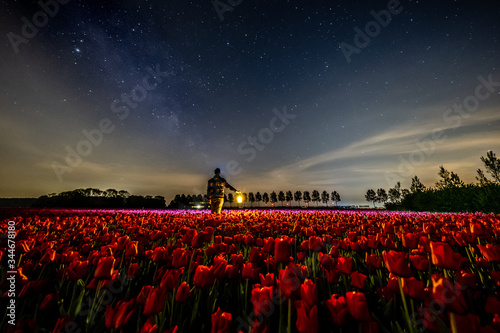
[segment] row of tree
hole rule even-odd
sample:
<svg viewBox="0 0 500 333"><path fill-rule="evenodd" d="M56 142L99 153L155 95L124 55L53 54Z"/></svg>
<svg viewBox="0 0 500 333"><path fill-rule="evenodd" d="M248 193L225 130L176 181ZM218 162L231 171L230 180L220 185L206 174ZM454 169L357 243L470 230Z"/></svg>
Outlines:
<svg viewBox="0 0 500 333"><path fill-rule="evenodd" d="M292 191L280 191L277 193L274 191L269 194L266 192L261 193L257 192L242 193L243 203L252 207L255 203L259 208L262 203L267 206L270 202L273 207L280 201L282 207L285 207L285 202L288 207L292 207L292 201L295 201L296 206L301 206L302 200L308 207L310 202L316 203L317 207L321 201L326 207L330 201L335 205L341 200L339 193L336 191L331 192L323 191L321 194L317 189L311 192L307 191L295 191L293 194ZM179 195L178 193L168 206L170 208L187 208L195 206L205 206L208 200L206 195ZM226 202L228 202L230 206L237 200L233 193L229 193L224 196Z"/></svg>
<svg viewBox="0 0 500 333"><path fill-rule="evenodd" d="M387 209L399 209L419 211L468 212L482 211L483 212L500 212L500 160L493 151L488 151L487 155L480 158L484 165L486 173L481 169L477 169L476 183L472 184L465 184L458 174L448 170L441 165L438 172L439 180L435 183L434 187L426 187L417 176L413 177L410 189L402 189L399 182L387 192L382 188L377 190L369 189L365 196L366 200L375 204L376 202L383 203ZM490 174L491 179L485 175Z"/></svg>
<svg viewBox="0 0 500 333"><path fill-rule="evenodd" d="M139 195L132 195L128 192L123 190L118 191L114 189L110 189L103 191L99 189L91 188L85 189L78 189L71 191L62 192L58 194L54 193L47 195L40 196L32 205L32 207L42 208L157 208L166 208L165 198L161 196Z"/></svg>

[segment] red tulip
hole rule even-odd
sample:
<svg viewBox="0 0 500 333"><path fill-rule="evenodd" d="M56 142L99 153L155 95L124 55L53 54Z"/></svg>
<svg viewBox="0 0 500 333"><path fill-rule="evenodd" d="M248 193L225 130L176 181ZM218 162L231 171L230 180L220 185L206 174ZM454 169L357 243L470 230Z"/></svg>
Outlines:
<svg viewBox="0 0 500 333"><path fill-rule="evenodd" d="M70 316L66 315L65 316L58 318L58 319L52 332L52 333L56 333L65 332L66 329L69 323L73 321L72 320Z"/></svg>
<svg viewBox="0 0 500 333"><path fill-rule="evenodd" d="M88 272L89 262L88 260L84 261L74 260L76 261L71 262L65 270L65 276L68 280L73 281L84 278L87 274Z"/></svg>
<svg viewBox="0 0 500 333"><path fill-rule="evenodd" d="M309 239L309 250L317 252L318 252L325 248L324 247L323 239L321 237L317 236L310 236Z"/></svg>
<svg viewBox="0 0 500 333"><path fill-rule="evenodd" d="M429 261L426 257L419 255L410 255L410 259L412 266L416 269L420 271L428 271L430 262Z"/></svg>
<svg viewBox="0 0 500 333"><path fill-rule="evenodd" d="M41 259L40 258L40 263L44 264L49 262L53 262L54 261L56 256L56 252L54 249L50 248L48 248L45 252Z"/></svg>
<svg viewBox="0 0 500 333"><path fill-rule="evenodd" d="M477 246L479 249L482 255L489 261L494 261L492 262L500 261L500 245L489 244L483 245L478 244Z"/></svg>
<svg viewBox="0 0 500 333"><path fill-rule="evenodd" d="M284 297L287 299L291 297L292 293L296 291L300 288L300 281L298 276L296 272L292 267L293 263L286 267L286 268L279 271L279 276L278 283L279 289Z"/></svg>
<svg viewBox="0 0 500 333"><path fill-rule="evenodd" d="M346 301L344 296L340 296L337 298L338 295L334 294L329 299L324 302L326 306L330 316L333 322L340 326L343 326L348 318L349 314Z"/></svg>
<svg viewBox="0 0 500 333"><path fill-rule="evenodd" d="M219 307L215 313L211 315L211 322L212 324L211 329L211 333L228 333L230 329L230 325L232 316L231 313L225 312L221 312L223 311Z"/></svg>
<svg viewBox="0 0 500 333"><path fill-rule="evenodd" d="M463 286L468 286L466 287L474 288L477 286L476 279L476 274L469 271L461 270L463 271L457 272L456 271L457 279L458 283Z"/></svg>
<svg viewBox="0 0 500 333"><path fill-rule="evenodd" d="M350 274L351 279L351 286L360 289L364 288L365 282L367 278L367 276L363 274L356 271L355 271Z"/></svg>
<svg viewBox="0 0 500 333"><path fill-rule="evenodd" d="M338 271L339 271L344 274L349 274L352 272L353 260L352 258L348 257L342 257L342 256L338 258L338 262L337 267Z"/></svg>
<svg viewBox="0 0 500 333"><path fill-rule="evenodd" d="M402 236L402 245L407 248L412 249L416 249L418 246L418 241L420 237L420 234L416 233L407 233Z"/></svg>
<svg viewBox="0 0 500 333"><path fill-rule="evenodd" d="M467 306L462 292L463 288L459 285L453 284L450 279L444 277L440 274L434 274L431 276L433 285L432 288L432 298L439 304L449 310L456 313L463 314L467 313Z"/></svg>
<svg viewBox="0 0 500 333"><path fill-rule="evenodd" d="M165 288L167 292L174 290L177 284L179 278L184 270L184 268L179 268L181 269L170 269L166 271L162 277L160 284L160 288Z"/></svg>
<svg viewBox="0 0 500 333"><path fill-rule="evenodd" d="M369 312L367 302L364 293L360 292L347 292L346 297L348 310L352 317L357 320L364 321L371 321L371 316Z"/></svg>
<svg viewBox="0 0 500 333"><path fill-rule="evenodd" d="M213 279L211 270L208 266L200 265L196 268L195 273L193 279L193 283L196 287L201 288L203 288L213 283Z"/></svg>
<svg viewBox="0 0 500 333"><path fill-rule="evenodd" d="M458 253L454 252L450 245L448 243L438 242L431 242L430 245L431 251L431 255L432 263L437 266L443 268L453 270L459 270L466 260L465 258Z"/></svg>
<svg viewBox="0 0 500 333"><path fill-rule="evenodd" d="M365 257L365 262L369 268L370 267L372 269L377 269L381 267L381 264L382 258L374 254L368 254L368 252L366 252Z"/></svg>
<svg viewBox="0 0 500 333"><path fill-rule="evenodd" d="M422 299L425 297L424 290L424 282L420 281L413 277L409 277L411 278L402 278L401 281L404 292L406 294L411 297L415 299Z"/></svg>
<svg viewBox="0 0 500 333"><path fill-rule="evenodd" d="M139 265L138 263L131 263L129 266L127 273L128 277L131 278L138 276L140 274L140 270Z"/></svg>
<svg viewBox="0 0 500 333"><path fill-rule="evenodd" d="M263 274L259 274L260 282L261 286L273 286L274 284L274 273L267 273L265 277L264 278Z"/></svg>
<svg viewBox="0 0 500 333"><path fill-rule="evenodd" d="M102 279L106 280L111 279L111 277L113 273L113 267L115 262L115 258L111 256L107 256L109 257L101 257L98 262L97 267L94 273L94 278L98 279Z"/></svg>
<svg viewBox="0 0 500 333"><path fill-rule="evenodd" d="M300 286L300 293L301 299L305 301L309 307L311 307L316 304L318 303L317 286L309 279L305 279L304 283Z"/></svg>
<svg viewBox="0 0 500 333"><path fill-rule="evenodd" d="M136 257L138 254L138 242L136 241L131 241L126 245L125 256L125 257L129 258L130 257Z"/></svg>
<svg viewBox="0 0 500 333"><path fill-rule="evenodd" d="M187 267L191 258L191 251L183 249L184 248L175 248L177 249L173 250L172 257L172 264L175 268L186 267Z"/></svg>
<svg viewBox="0 0 500 333"><path fill-rule="evenodd" d="M296 323L297 329L300 333L318 333L318 319L317 306L315 305L311 307L306 303L308 302L301 300L297 300L295 304L297 311L297 319Z"/></svg>
<svg viewBox="0 0 500 333"><path fill-rule="evenodd" d="M175 301L179 303L183 303L185 301L190 297L191 293L190 287L189 286L186 281L183 281L177 290L175 298Z"/></svg>
<svg viewBox="0 0 500 333"><path fill-rule="evenodd" d="M122 328L131 322L136 313L136 306L135 299L131 299L131 300L127 302L122 300L118 302L115 309L113 318L114 328L117 329Z"/></svg>
<svg viewBox="0 0 500 333"><path fill-rule="evenodd" d="M139 304L144 304L149 295L154 288L153 286L149 285L145 285L143 286L142 286L141 290L136 298L136 302Z"/></svg>
<svg viewBox="0 0 500 333"><path fill-rule="evenodd" d="M257 288L252 289L251 296L251 302L253 306L253 310L256 316L266 316L270 315L274 306L272 302L273 286Z"/></svg>
<svg viewBox="0 0 500 333"><path fill-rule="evenodd" d="M276 263L280 263L288 264L290 261L290 247L289 243L287 239L276 239L274 248L275 250L275 257Z"/></svg>
<svg viewBox="0 0 500 333"><path fill-rule="evenodd" d="M254 268L254 264L253 264L250 262L246 263L244 263L242 270L242 278L246 279L257 280L259 279L260 268Z"/></svg>
<svg viewBox="0 0 500 333"><path fill-rule="evenodd" d="M158 328L156 324L154 324L153 319L153 317L149 317L144 324L140 332L141 333L156 333L158 332Z"/></svg>
<svg viewBox="0 0 500 333"><path fill-rule="evenodd" d="M386 267L389 271L391 273L398 276L407 277L412 276L412 273L409 267L408 259L407 254L403 252L391 251L387 252L383 250L383 259Z"/></svg>
<svg viewBox="0 0 500 333"><path fill-rule="evenodd" d="M163 310L164 305L167 293L166 289L157 287L151 290L145 302L144 306L143 315L153 315L157 314Z"/></svg>

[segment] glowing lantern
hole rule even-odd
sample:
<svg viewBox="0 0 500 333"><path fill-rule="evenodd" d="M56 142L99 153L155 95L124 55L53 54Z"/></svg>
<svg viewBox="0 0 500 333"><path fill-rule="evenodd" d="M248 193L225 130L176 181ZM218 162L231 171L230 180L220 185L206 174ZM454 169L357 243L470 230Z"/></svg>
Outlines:
<svg viewBox="0 0 500 333"><path fill-rule="evenodd" d="M238 195L236 199L237 199L237 203L242 203L243 201L243 196L242 195Z"/></svg>

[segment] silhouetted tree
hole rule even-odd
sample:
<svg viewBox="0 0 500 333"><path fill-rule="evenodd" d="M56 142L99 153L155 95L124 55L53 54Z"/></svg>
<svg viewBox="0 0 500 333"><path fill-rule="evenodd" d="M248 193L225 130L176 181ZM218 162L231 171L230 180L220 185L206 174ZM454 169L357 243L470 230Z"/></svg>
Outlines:
<svg viewBox="0 0 500 333"><path fill-rule="evenodd" d="M303 198L303 199L307 206L308 206L308 205L311 200L310 193L308 191L304 191Z"/></svg>
<svg viewBox="0 0 500 333"><path fill-rule="evenodd" d="M227 200L224 200L228 202L230 207L232 207L232 203L234 202L234 197L232 193L228 193L227 196Z"/></svg>
<svg viewBox="0 0 500 333"><path fill-rule="evenodd" d="M328 202L330 198L330 195L329 194L326 190L322 192L321 197L322 202L326 205L324 206L328 206Z"/></svg>
<svg viewBox="0 0 500 333"><path fill-rule="evenodd" d="M257 203L259 207L260 203L262 200L263 199L261 194L259 193L261 192L257 192L255 196L255 200Z"/></svg>
<svg viewBox="0 0 500 333"><path fill-rule="evenodd" d="M372 202L375 208L375 202L377 202L377 194L373 189L369 189L365 195L366 201Z"/></svg>
<svg viewBox="0 0 500 333"><path fill-rule="evenodd" d="M293 195L291 191L287 191L286 194L285 199L287 203L287 205L290 205L290 203L293 199Z"/></svg>
<svg viewBox="0 0 500 333"><path fill-rule="evenodd" d="M281 207L282 206L284 205L285 197L285 193L282 191L281 190L278 194L278 201L282 202L281 203Z"/></svg>
<svg viewBox="0 0 500 333"><path fill-rule="evenodd" d="M388 192L389 200L393 203L399 203L401 198L401 183L399 182L397 182L394 188L390 188Z"/></svg>
<svg viewBox="0 0 500 333"><path fill-rule="evenodd" d="M460 179L458 175L453 172L451 172L446 169L441 165L439 169L438 175L442 178L435 184L437 189L441 189L449 187L462 187L466 184Z"/></svg>
<svg viewBox="0 0 500 333"><path fill-rule="evenodd" d="M341 200L339 193L337 191L333 191L331 194L331 199L334 203L335 207L336 206L338 201L342 201Z"/></svg>
<svg viewBox="0 0 500 333"><path fill-rule="evenodd" d="M250 203L250 207L252 207L252 206L255 201L255 197L253 193L254 192L249 192L248 196L248 200Z"/></svg>
<svg viewBox="0 0 500 333"><path fill-rule="evenodd" d="M412 179L412 182L410 188L410 193L422 192L423 191L426 189L425 185L421 182L419 178L415 175Z"/></svg>
<svg viewBox="0 0 500 333"><path fill-rule="evenodd" d="M320 201L320 196L319 191L315 190L313 190L312 195L312 201L317 203L317 207Z"/></svg>
<svg viewBox="0 0 500 333"><path fill-rule="evenodd" d="M380 187L377 191L377 201L383 203L387 202L388 198L388 196L385 189L381 188Z"/></svg>
<svg viewBox="0 0 500 333"><path fill-rule="evenodd" d="M270 201L273 206L274 206L274 204L278 201L277 198L277 194L273 191L270 196Z"/></svg>
<svg viewBox="0 0 500 333"><path fill-rule="evenodd" d="M493 177L493 181L499 184L500 184L500 159L496 157L495 153L493 151L489 150L486 157L481 156L480 160L484 163L487 173L488 173Z"/></svg>
<svg viewBox="0 0 500 333"><path fill-rule="evenodd" d="M268 196L267 192L264 192L263 196L262 197L262 201L263 201L266 206L269 201L269 194Z"/></svg>
<svg viewBox="0 0 500 333"><path fill-rule="evenodd" d="M302 192L300 191L296 191L294 194L294 199L298 204L300 207L300 202L302 199Z"/></svg>

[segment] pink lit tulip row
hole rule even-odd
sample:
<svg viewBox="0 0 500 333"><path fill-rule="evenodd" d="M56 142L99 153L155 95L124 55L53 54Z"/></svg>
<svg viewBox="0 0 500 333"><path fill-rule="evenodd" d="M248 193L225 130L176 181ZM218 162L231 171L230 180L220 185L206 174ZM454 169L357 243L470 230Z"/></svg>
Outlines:
<svg viewBox="0 0 500 333"><path fill-rule="evenodd" d="M4 319L0 331L15 332L296 332L496 332L500 330L500 217L492 214L443 214L392 212L254 210L225 212L215 216L206 211L20 210L2 222L2 233L7 233L7 222L12 219L16 225L16 326L9 325ZM8 284L2 269L2 302L6 304ZM1 238L0 258L4 268L8 253Z"/></svg>

